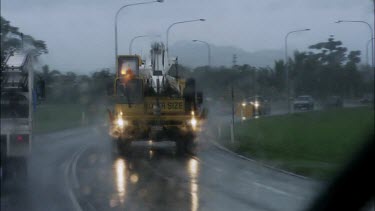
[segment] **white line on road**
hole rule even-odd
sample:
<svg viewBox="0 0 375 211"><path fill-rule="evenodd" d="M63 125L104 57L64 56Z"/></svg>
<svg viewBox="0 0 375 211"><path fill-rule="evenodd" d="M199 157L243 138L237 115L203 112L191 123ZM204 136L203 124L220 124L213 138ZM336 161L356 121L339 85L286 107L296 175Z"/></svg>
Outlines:
<svg viewBox="0 0 375 211"><path fill-rule="evenodd" d="M76 187L79 187L79 185L76 173L76 166L78 159L82 154L88 147L88 145L86 145L79 150L74 153L70 160L66 161L65 164L64 172L66 188L68 193L68 195L73 205L75 211L82 211L82 209L79 203L76 198L71 186L72 185ZM73 183L75 184L71 184L71 182L69 178L70 169L71 169L73 176Z"/></svg>
<svg viewBox="0 0 375 211"><path fill-rule="evenodd" d="M77 178L77 174L76 172L77 168L76 168L79 157L82 155L85 150L87 150L88 146L87 144L86 146L82 147L75 156L72 163L71 168L72 170L73 188L79 188L79 183Z"/></svg>
<svg viewBox="0 0 375 211"><path fill-rule="evenodd" d="M68 194L69 197L73 205L74 209L74 210L78 211L82 211L82 209L77 200L70 186L69 181L69 172L70 162L67 162L65 165L65 169L64 171L66 187Z"/></svg>
<svg viewBox="0 0 375 211"><path fill-rule="evenodd" d="M289 197L293 197L297 199L301 199L300 200L304 199L303 197L297 196L286 192L270 186L262 184L257 182L253 182L253 184L257 186L271 191L277 193L281 195L284 195Z"/></svg>

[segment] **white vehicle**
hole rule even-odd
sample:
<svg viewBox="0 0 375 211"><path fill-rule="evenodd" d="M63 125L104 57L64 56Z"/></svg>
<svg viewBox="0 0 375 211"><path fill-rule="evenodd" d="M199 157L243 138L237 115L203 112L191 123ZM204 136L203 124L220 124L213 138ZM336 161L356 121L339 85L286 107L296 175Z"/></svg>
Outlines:
<svg viewBox="0 0 375 211"><path fill-rule="evenodd" d="M27 158L31 150L33 133L33 104L37 98L37 94L34 88L34 71L33 67L36 55L31 52L27 53L12 53L5 61L1 69L1 142L1 173L8 173L3 170L15 170L22 175L26 172L27 162ZM44 98L44 82L40 83L39 92Z"/></svg>

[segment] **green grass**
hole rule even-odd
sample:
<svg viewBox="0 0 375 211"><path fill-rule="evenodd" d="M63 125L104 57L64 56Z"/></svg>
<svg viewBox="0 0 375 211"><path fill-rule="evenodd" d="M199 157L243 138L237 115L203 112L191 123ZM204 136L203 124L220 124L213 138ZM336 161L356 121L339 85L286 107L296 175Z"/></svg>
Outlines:
<svg viewBox="0 0 375 211"><path fill-rule="evenodd" d="M65 129L77 127L82 125L81 119L82 117L82 111L86 111L83 105L77 104L43 104L38 106L36 111L34 114L34 133L42 133L55 131Z"/></svg>
<svg viewBox="0 0 375 211"><path fill-rule="evenodd" d="M246 121L235 126L235 137L236 141L235 145L230 145L231 148L240 153L297 173L308 176L321 179L326 179L332 176L353 154L364 142L369 134L373 132L374 124L374 112L373 108L345 108L333 110L297 113L291 115L275 116ZM224 140L229 140L228 130L224 135Z"/></svg>

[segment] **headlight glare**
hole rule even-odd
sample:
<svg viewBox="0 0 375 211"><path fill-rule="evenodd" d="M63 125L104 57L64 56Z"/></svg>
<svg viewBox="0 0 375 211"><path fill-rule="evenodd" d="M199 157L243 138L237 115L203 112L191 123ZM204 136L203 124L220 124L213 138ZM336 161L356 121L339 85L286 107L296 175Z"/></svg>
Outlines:
<svg viewBox="0 0 375 211"><path fill-rule="evenodd" d="M194 118L193 117L190 121L191 124L194 129L197 125L197 120Z"/></svg>
<svg viewBox="0 0 375 211"><path fill-rule="evenodd" d="M118 120L117 118L117 125L121 127L125 126L124 125L124 123L123 119L119 118Z"/></svg>

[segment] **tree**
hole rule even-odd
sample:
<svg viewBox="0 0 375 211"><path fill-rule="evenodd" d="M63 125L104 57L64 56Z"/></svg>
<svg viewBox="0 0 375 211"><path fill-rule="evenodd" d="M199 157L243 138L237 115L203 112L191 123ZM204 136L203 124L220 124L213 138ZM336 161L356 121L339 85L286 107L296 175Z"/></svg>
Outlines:
<svg viewBox="0 0 375 211"><path fill-rule="evenodd" d="M17 50L21 50L22 44L22 36L23 38L23 44L25 48L35 50L37 54L41 54L48 53L47 47L44 41L34 39L32 36L21 33L18 28L11 25L9 21L2 17L0 17L1 33L1 61L2 65L5 60L7 55L11 52Z"/></svg>
<svg viewBox="0 0 375 211"><path fill-rule="evenodd" d="M330 95L353 96L358 94L360 89L361 79L357 66L360 61L360 51L351 51L347 54L347 48L343 47L343 43L340 41L336 41L332 36L326 41L315 44L308 47L313 51L307 52L295 52L294 59L291 63L291 77L294 85L294 89L297 94L311 94L319 98L324 98Z"/></svg>
<svg viewBox="0 0 375 211"><path fill-rule="evenodd" d="M275 61L274 68L274 72L273 83L276 89L282 92L283 91L285 90L285 82L286 76L285 69L285 65L283 60L277 60L279 61Z"/></svg>

